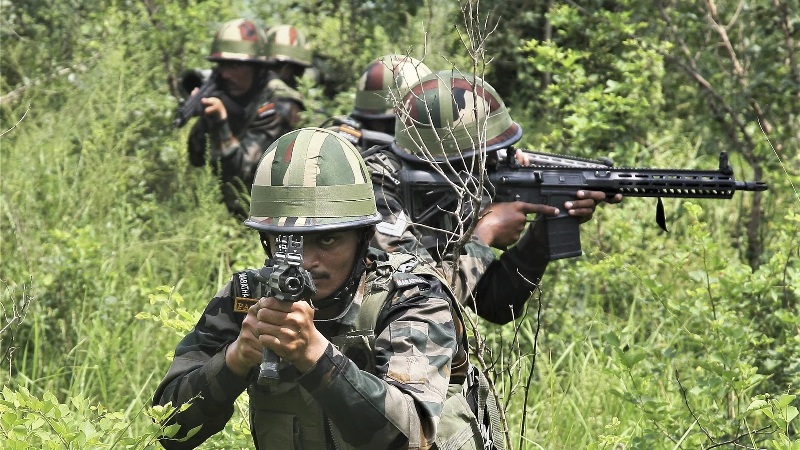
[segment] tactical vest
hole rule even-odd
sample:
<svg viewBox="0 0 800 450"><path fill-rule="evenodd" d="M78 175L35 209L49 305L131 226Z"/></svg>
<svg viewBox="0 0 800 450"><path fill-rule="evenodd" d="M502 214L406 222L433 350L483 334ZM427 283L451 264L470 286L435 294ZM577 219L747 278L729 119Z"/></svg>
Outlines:
<svg viewBox="0 0 800 450"><path fill-rule="evenodd" d="M336 428L317 405L313 398L293 380L299 375L292 365L286 365L281 371L281 381L274 387L265 387L253 384L249 387L251 432L259 450L282 450L355 449L344 441ZM427 264L418 264L415 256L401 253L389 253L389 261L378 261L374 270L368 270L362 280L348 312L340 319L343 331L329 340L362 370L375 374L375 327L387 301L391 283L401 286L427 283L424 279L414 275L433 275L445 284L443 275ZM484 449L484 434L481 430L488 391L487 384L478 377L469 377L463 384L450 384L440 420L434 448L439 450ZM469 388L478 388L478 418L465 398ZM411 430L409 449L419 448L420 429ZM253 279L253 277L242 277L240 272L239 279ZM258 288L252 287L250 292L259 292ZM494 423L497 415L492 413Z"/></svg>

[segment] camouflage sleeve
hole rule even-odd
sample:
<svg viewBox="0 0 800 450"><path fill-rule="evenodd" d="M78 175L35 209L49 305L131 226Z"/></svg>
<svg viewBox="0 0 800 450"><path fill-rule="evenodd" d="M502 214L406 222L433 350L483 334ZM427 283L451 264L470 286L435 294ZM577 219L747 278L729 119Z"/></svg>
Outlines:
<svg viewBox="0 0 800 450"><path fill-rule="evenodd" d="M297 128L299 121L299 115L300 107L295 101L284 99L276 99L274 98L261 108L262 113L258 117L253 126L260 130L264 133L273 141L285 134Z"/></svg>
<svg viewBox="0 0 800 450"><path fill-rule="evenodd" d="M261 126L271 137L274 140L286 133L297 128L300 120L300 111L305 109L304 102L304 98L302 94L289 86L279 78L273 78L268 81L267 87L271 93L270 101L267 105L271 113L263 116L259 121Z"/></svg>
<svg viewBox="0 0 800 450"><path fill-rule="evenodd" d="M237 136L233 134L229 122L225 121L220 124L215 129L220 147L218 156L221 163L221 175L223 180L229 180L238 177L248 186L252 183L257 166L264 152L274 140L264 127L259 125L259 117L263 115L265 105L259 108L257 117Z"/></svg>
<svg viewBox="0 0 800 450"><path fill-rule="evenodd" d="M453 288L457 299L463 305L475 308L478 293L476 289L480 281L488 269L497 260L497 256L491 247L487 245L476 236L472 236L472 240L465 245L458 257L458 270L456 274L456 282ZM441 259L441 267L446 274L451 274L453 271L453 254L445 254Z"/></svg>
<svg viewBox="0 0 800 450"><path fill-rule="evenodd" d="M170 418L167 424L180 424L181 428L173 439L161 438L161 444L168 450L192 449L223 428L233 413L235 400L246 388L249 382L233 373L225 364L225 351L228 345L237 339L242 319L237 320L231 308L230 289L229 284L215 296L192 331L183 338L176 349L174 359L165 378L158 387L152 403L162 405L171 404L177 407L190 403L188 408ZM184 442L177 441L198 426L200 431Z"/></svg>
<svg viewBox="0 0 800 450"><path fill-rule="evenodd" d="M312 369L298 380L314 397L336 426L345 441L359 448L372 449L429 448L433 443L447 390L452 359L457 347L454 324L446 294L437 281L426 281L418 285L410 285L390 295L391 304L376 327L376 375L360 371L355 364L330 345L323 356ZM409 275L408 283L415 283L414 279L422 281L420 277ZM427 288L424 292L420 290L420 285Z"/></svg>

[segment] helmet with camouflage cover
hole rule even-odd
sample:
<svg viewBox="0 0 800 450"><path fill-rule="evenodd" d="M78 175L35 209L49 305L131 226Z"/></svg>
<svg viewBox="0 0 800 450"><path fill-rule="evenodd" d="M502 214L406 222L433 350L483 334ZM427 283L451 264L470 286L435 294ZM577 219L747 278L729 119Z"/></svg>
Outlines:
<svg viewBox="0 0 800 450"><path fill-rule="evenodd" d="M283 24L274 26L268 29L266 35L266 54L270 63L281 62L290 62L305 67L311 67L311 51L307 43L304 33L292 25L287 25Z"/></svg>
<svg viewBox="0 0 800 450"><path fill-rule="evenodd" d="M375 60L367 66L358 81L352 116L361 119L387 119L395 117L394 105L401 100L407 88L423 77L433 72L422 62L409 56L390 54Z"/></svg>
<svg viewBox="0 0 800 450"><path fill-rule="evenodd" d="M266 63L267 59L265 55L265 36L261 28L252 21L247 19L234 19L223 24L214 36L211 47L211 52L205 59L216 62L229 61L235 61L257 63Z"/></svg>
<svg viewBox="0 0 800 450"><path fill-rule="evenodd" d="M371 226L381 221L381 216L377 211L371 180L365 164L356 148L337 133L319 128L303 128L283 135L268 148L258 165L252 189L250 216L245 222L246 226L265 232L284 233L304 233Z"/></svg>
<svg viewBox="0 0 800 450"><path fill-rule="evenodd" d="M446 160L452 162L471 156L481 149L488 152L504 148L518 141L522 134L522 129L510 116L502 100L492 86L477 76L452 70L446 70L426 76L409 88L397 110L398 117L396 121L395 138L392 148L400 157L412 161L442 162Z"/></svg>

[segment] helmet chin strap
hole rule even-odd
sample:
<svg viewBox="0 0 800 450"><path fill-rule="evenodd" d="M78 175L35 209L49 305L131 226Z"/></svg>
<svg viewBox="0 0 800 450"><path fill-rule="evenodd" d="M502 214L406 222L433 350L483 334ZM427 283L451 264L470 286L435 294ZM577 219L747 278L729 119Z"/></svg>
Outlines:
<svg viewBox="0 0 800 450"><path fill-rule="evenodd" d="M374 227L368 227L363 230L355 254L355 263L349 277L342 286L331 295L327 297L330 299L338 299L356 288L358 283L366 268L365 259L370 242L374 234Z"/></svg>

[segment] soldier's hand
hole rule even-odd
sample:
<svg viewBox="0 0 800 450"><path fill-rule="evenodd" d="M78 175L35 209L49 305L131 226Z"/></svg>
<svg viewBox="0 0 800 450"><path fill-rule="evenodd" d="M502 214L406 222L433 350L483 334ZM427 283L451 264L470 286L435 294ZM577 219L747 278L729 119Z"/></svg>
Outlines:
<svg viewBox="0 0 800 450"><path fill-rule="evenodd" d="M235 373L243 377L247 375L252 368L259 365L263 358L263 346L259 340L260 332L260 322L257 315L260 308L257 303L249 308L246 316L242 323L239 335L236 340L232 344L228 346L225 357L226 365Z"/></svg>
<svg viewBox="0 0 800 450"><path fill-rule="evenodd" d="M279 356L295 365L301 373L310 369L323 354L329 342L316 328L313 323L314 309L306 301L284 302L270 297L260 299L257 306L261 307L257 312L259 340L262 345L271 349Z"/></svg>
<svg viewBox="0 0 800 450"><path fill-rule="evenodd" d="M201 99L201 103L205 106L204 113L207 116L217 121L222 121L227 120L227 111L221 99L214 97L205 97Z"/></svg>
<svg viewBox="0 0 800 450"><path fill-rule="evenodd" d="M557 215L559 212L558 208L546 205L517 202L508 202L492 203L482 211L473 233L491 247L504 248L517 242L525 228L528 221L526 216L533 213L547 215Z"/></svg>
<svg viewBox="0 0 800 450"><path fill-rule="evenodd" d="M576 195L577 200L565 202L564 206L568 215L579 218L580 223L585 223L591 219L598 204L604 201L611 203L620 203L624 197L620 194L616 194L612 199L607 199L605 193L601 191L579 190Z"/></svg>
<svg viewBox="0 0 800 450"><path fill-rule="evenodd" d="M530 166L531 164L531 159L529 154L521 150L517 150L514 156L518 164L522 166Z"/></svg>

